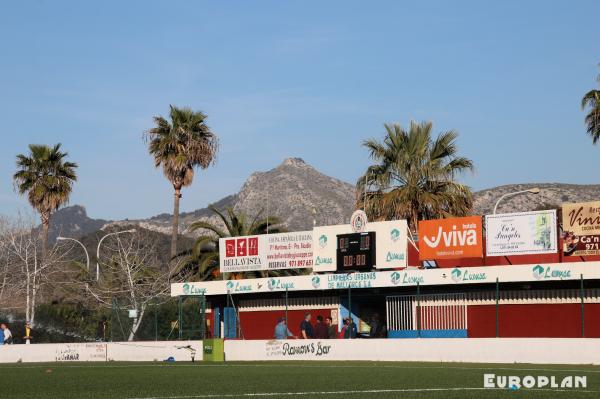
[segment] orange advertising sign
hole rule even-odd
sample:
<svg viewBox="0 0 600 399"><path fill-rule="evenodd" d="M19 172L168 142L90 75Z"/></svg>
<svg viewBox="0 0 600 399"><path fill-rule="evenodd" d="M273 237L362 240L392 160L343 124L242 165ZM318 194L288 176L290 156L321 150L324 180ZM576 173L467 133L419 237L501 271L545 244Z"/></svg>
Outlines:
<svg viewBox="0 0 600 399"><path fill-rule="evenodd" d="M479 257L483 257L482 232L482 218L479 216L470 216L467 217L430 220L420 221L418 225L419 245L420 260L449 259Z"/></svg>

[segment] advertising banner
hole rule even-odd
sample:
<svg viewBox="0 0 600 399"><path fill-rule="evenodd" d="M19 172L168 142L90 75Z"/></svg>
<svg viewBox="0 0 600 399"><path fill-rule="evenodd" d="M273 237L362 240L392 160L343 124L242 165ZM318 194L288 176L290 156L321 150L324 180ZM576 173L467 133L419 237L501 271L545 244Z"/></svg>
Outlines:
<svg viewBox="0 0 600 399"><path fill-rule="evenodd" d="M428 220L420 221L418 225L419 245L420 260L450 259L478 257L483 257L482 232L482 218L479 216L470 216L468 217Z"/></svg>
<svg viewBox="0 0 600 399"><path fill-rule="evenodd" d="M557 235L556 210L544 210L540 211L489 215L485 215L486 229L486 256L502 256L555 253L557 252Z"/></svg>
<svg viewBox="0 0 600 399"><path fill-rule="evenodd" d="M317 272L332 271L336 271L337 257L336 253L337 247L337 235L341 234L352 233L351 225L345 224L344 225L322 226L316 226L313 230L313 271Z"/></svg>
<svg viewBox="0 0 600 399"><path fill-rule="evenodd" d="M395 221L370 222L364 226L364 232L376 232L376 255L375 268L380 269L403 268L407 267L407 233L408 229L406 220L393 220ZM336 250L338 245L337 240L337 235L352 233L352 227L349 225L336 225L332 226L318 226L313 229L313 270L317 272L336 270L337 258Z"/></svg>
<svg viewBox="0 0 600 399"><path fill-rule="evenodd" d="M249 279L178 283L171 284L171 296L188 295L206 295L245 294L294 291L311 291L373 288L436 285L456 285L486 283L495 283L497 279L501 282L551 281L570 280L578 280L582 274L585 279L600 279L600 262L575 262L569 263L539 264L504 266L467 267L462 268L416 269L405 270L323 274Z"/></svg>
<svg viewBox="0 0 600 399"><path fill-rule="evenodd" d="M380 269L403 268L407 267L407 260L408 256L407 251L408 240L407 238L408 226L406 220L393 220L395 221L375 222L369 223L366 230L376 232L376 269Z"/></svg>
<svg viewBox="0 0 600 399"><path fill-rule="evenodd" d="M225 238L219 238L220 272L240 272L260 270L271 270L305 268L312 267L313 258L312 247L312 231L271 234Z"/></svg>
<svg viewBox="0 0 600 399"><path fill-rule="evenodd" d="M565 256L575 256L600 255L600 201L593 202L568 204L563 204L562 209L563 233L563 251Z"/></svg>

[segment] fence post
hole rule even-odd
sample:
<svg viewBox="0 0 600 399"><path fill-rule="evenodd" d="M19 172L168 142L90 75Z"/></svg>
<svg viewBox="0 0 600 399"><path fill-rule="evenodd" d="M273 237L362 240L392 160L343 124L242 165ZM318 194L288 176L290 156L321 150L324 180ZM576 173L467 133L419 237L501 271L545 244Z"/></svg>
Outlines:
<svg viewBox="0 0 600 399"><path fill-rule="evenodd" d="M155 341L158 341L158 319L157 315L158 311L158 307L155 301L154 306L154 315L155 333Z"/></svg>
<svg viewBox="0 0 600 399"><path fill-rule="evenodd" d="M351 286L349 283L348 289L348 293L349 317L350 321L349 328L350 326L350 331L348 335L349 339L352 339L352 328L351 328L353 321L352 315L351 298Z"/></svg>
<svg viewBox="0 0 600 399"><path fill-rule="evenodd" d="M201 325L200 332L202 339L201 337L202 340L206 339L206 299L204 294L201 294L200 298L201 304L200 308L201 314L201 319L200 321Z"/></svg>
<svg viewBox="0 0 600 399"><path fill-rule="evenodd" d="M285 296L285 313L286 325L288 329L289 327L288 310L288 288L286 285ZM287 335L287 330L286 333Z"/></svg>
<svg viewBox="0 0 600 399"><path fill-rule="evenodd" d="M583 274L581 274L580 277L580 286L581 306L581 330L582 338L586 337L585 336L585 315L584 296L585 298L584 285Z"/></svg>
<svg viewBox="0 0 600 399"><path fill-rule="evenodd" d="M420 338L421 336L421 318L420 299L420 285L418 281L417 282L417 337Z"/></svg>
<svg viewBox="0 0 600 399"><path fill-rule="evenodd" d="M495 300L496 320L496 338L500 337L499 336L499 280L500 279L496 278L496 296Z"/></svg>
<svg viewBox="0 0 600 399"><path fill-rule="evenodd" d="M179 340L182 340L182 326L183 320L182 313L182 296L179 296L178 299L178 336Z"/></svg>

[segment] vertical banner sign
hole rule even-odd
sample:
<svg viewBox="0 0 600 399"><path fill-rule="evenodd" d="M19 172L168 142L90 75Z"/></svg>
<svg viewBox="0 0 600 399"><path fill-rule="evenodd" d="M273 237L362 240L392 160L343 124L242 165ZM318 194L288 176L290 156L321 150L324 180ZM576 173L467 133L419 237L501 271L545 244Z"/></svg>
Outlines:
<svg viewBox="0 0 600 399"><path fill-rule="evenodd" d="M406 220L393 220L395 221L375 222L370 223L367 230L376 232L377 241L376 246L376 260L375 269L403 268L407 268L407 249L408 241L407 237L408 227Z"/></svg>
<svg viewBox="0 0 600 399"><path fill-rule="evenodd" d="M420 260L451 259L462 258L479 257L483 257L482 232L482 218L479 216L470 216L468 217L441 219L420 221L418 225L419 247Z"/></svg>
<svg viewBox="0 0 600 399"><path fill-rule="evenodd" d="M332 271L336 271L337 259L337 235L351 233L352 231L350 225L321 226L313 227L313 271L317 272Z"/></svg>
<svg viewBox="0 0 600 399"><path fill-rule="evenodd" d="M568 204L563 204L562 209L563 233L563 251L565 256L575 256L600 255L600 201L593 202Z"/></svg>
<svg viewBox="0 0 600 399"><path fill-rule="evenodd" d="M376 250L375 269L405 268L407 265L407 248L408 242L407 233L408 229L406 220L393 220L395 221L373 222L366 224L364 232L376 232ZM335 271L337 263L337 236L343 234L348 234L353 232L351 225L345 224L346 225L323 226L318 226L313 229L313 270L316 272Z"/></svg>
<svg viewBox="0 0 600 399"><path fill-rule="evenodd" d="M556 210L544 210L541 211L488 215L485 216L486 228L486 256L502 256L557 253L557 235Z"/></svg>
<svg viewBox="0 0 600 399"><path fill-rule="evenodd" d="M313 258L312 247L312 232L308 231L298 232L224 238L219 238L220 272L243 272L248 271L306 268L312 267Z"/></svg>

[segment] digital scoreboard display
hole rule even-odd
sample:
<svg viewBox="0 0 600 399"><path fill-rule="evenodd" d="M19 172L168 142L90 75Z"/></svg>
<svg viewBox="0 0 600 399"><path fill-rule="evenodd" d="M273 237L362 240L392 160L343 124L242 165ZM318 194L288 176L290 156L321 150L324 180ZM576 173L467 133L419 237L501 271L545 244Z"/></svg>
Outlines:
<svg viewBox="0 0 600 399"><path fill-rule="evenodd" d="M364 232L362 233L354 233L337 235L337 271L361 270L370 269L375 265L376 247L375 249L376 237L375 232Z"/></svg>

